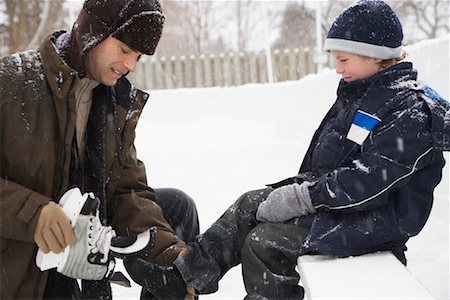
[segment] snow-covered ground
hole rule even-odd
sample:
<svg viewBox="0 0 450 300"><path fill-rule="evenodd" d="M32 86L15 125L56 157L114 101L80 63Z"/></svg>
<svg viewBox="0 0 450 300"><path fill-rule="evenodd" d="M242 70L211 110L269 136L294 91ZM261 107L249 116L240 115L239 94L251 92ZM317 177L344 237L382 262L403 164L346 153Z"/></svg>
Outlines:
<svg viewBox="0 0 450 300"><path fill-rule="evenodd" d="M318 75L311 75L299 81L270 84L259 84L225 88L187 89L152 91L138 127L136 144L139 157L145 162L150 186L155 187L176 187L182 189L194 198L198 206L202 231L208 228L234 200L246 191L263 187L268 183L296 174L313 133L335 98L335 92L339 78L331 69ZM435 204L428 223L420 234L409 241L407 256L410 270L437 299L449 299L449 168L447 164L443 180L436 190ZM426 41L409 48L410 58L419 70L420 78L435 88L440 94L449 100L449 36L435 40ZM236 267L223 278L218 293L201 297L201 299L242 299L245 294L239 267ZM135 284L129 289L113 286L114 299L137 299L141 289Z"/></svg>

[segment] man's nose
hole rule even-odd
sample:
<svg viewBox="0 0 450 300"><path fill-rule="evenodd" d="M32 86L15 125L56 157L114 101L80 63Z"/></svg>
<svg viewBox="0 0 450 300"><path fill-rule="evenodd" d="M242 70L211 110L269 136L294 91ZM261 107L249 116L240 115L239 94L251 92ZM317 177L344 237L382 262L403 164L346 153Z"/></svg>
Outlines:
<svg viewBox="0 0 450 300"><path fill-rule="evenodd" d="M129 72L134 72L136 69L137 64L137 60L133 58L129 58L125 60L124 65Z"/></svg>

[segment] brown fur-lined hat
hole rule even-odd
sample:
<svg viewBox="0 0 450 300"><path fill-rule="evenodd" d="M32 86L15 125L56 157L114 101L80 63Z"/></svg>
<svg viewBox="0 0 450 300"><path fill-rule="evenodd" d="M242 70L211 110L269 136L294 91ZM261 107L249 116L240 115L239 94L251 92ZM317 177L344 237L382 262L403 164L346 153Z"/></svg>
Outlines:
<svg viewBox="0 0 450 300"><path fill-rule="evenodd" d="M143 53L149 55L154 54L157 45L161 36L164 22L164 17L161 6L158 0L86 0L74 25L72 31L72 40L78 47L78 52L82 58L94 47L111 35L116 38L125 43L130 47Z"/></svg>

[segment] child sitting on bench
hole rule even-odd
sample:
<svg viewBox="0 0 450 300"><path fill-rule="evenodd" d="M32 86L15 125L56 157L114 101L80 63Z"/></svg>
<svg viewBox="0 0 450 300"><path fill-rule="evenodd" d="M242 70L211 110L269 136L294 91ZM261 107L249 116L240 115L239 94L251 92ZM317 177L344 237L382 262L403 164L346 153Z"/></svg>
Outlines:
<svg viewBox="0 0 450 300"><path fill-rule="evenodd" d="M304 294L295 268L298 256L306 254L322 254L340 257L360 255L380 251L391 251L405 265L406 261L404 253L408 239L418 234L426 223L433 203L433 191L440 181L444 164L443 152L450 149L449 104L430 88L417 82L417 72L410 62L399 62L405 57L402 47L403 34L401 24L396 14L385 2L378 0L362 0L345 9L336 19L329 30L325 43L325 50L336 60L336 72L342 76L337 91L337 98L315 133L297 175L263 189L245 193L195 242L189 243L186 251L180 254L172 267L161 268L162 279L155 278L154 266L143 260L127 261L126 266L133 279L151 291L168 289L174 292L183 280L188 284L189 295L215 292L218 288L218 282L229 269L241 263L247 299L302 299ZM298 99L308 105L319 99ZM177 297L184 297L182 290Z"/></svg>

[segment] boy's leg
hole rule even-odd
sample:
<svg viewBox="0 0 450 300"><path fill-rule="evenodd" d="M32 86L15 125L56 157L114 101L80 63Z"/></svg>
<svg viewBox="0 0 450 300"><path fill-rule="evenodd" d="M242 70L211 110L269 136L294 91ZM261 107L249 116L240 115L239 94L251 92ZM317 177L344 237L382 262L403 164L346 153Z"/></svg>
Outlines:
<svg viewBox="0 0 450 300"><path fill-rule="evenodd" d="M156 201L162 209L164 217L176 232L179 238L187 243L194 240L195 236L199 235L199 222L195 204L192 198L182 191L174 188L155 188L156 197ZM143 287L141 294L141 299L158 299L154 295L144 288Z"/></svg>
<svg viewBox="0 0 450 300"><path fill-rule="evenodd" d="M201 293L211 293L217 291L218 287L218 282L229 269L241 263L241 250L248 234L252 229L260 223L256 218L256 211L260 203L266 199L268 195L272 190L270 187L264 189L247 192L238 199L203 235L199 236L197 241L188 244L187 252L187 256L176 259L175 264L187 283Z"/></svg>
<svg viewBox="0 0 450 300"><path fill-rule="evenodd" d="M246 298L250 300L263 299L303 299L304 293L303 288L298 286L299 276L295 269L300 250L309 230L288 224L272 223L262 223L252 230L246 238L242 251L242 269L245 287L248 294Z"/></svg>

